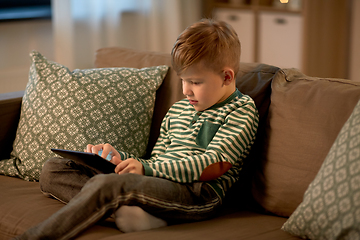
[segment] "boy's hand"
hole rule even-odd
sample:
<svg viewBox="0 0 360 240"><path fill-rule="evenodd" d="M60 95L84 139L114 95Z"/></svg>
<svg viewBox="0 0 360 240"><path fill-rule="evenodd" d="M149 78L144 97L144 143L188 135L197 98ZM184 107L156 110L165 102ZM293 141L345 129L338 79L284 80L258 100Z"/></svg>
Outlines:
<svg viewBox="0 0 360 240"><path fill-rule="evenodd" d="M122 161L120 155L114 147L109 144L100 144L96 145L88 144L86 149L85 152L93 153L98 154L99 150L103 150L101 157L106 158L109 153L111 152L112 157L110 161L111 162L116 165L117 165L115 169L115 173L121 174L124 173L133 173L137 174L144 175L144 170L143 166L140 162L135 159L131 158Z"/></svg>
<svg viewBox="0 0 360 240"><path fill-rule="evenodd" d="M135 159L131 158L129 158L125 160L120 162L116 167L115 170L115 172L119 174L128 173L132 173L142 175L144 175L144 168L142 164L143 163L141 163Z"/></svg>
<svg viewBox="0 0 360 240"><path fill-rule="evenodd" d="M121 162L121 158L120 155L115 148L111 145L107 143L108 144L100 144L96 145L88 144L86 149L85 152L93 153L98 154L101 149L103 151L101 155L101 157L106 158L110 152L112 157L110 161L111 162L117 165L118 164Z"/></svg>

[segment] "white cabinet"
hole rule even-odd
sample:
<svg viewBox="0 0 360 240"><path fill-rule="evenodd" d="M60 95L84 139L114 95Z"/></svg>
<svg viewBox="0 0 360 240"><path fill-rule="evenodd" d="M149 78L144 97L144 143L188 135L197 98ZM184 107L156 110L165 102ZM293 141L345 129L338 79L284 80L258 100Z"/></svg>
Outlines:
<svg viewBox="0 0 360 240"><path fill-rule="evenodd" d="M259 14L259 57L258 62L269 64L284 68L288 68L292 67L301 69L302 51L302 16L299 14L283 13L261 12Z"/></svg>
<svg viewBox="0 0 360 240"><path fill-rule="evenodd" d="M268 64L284 68L295 68L302 69L302 58L303 18L300 12L272 11L261 10L255 11L251 9L214 8L213 15L215 19L224 21L230 24L234 28L238 35L241 42L242 48L241 62L256 62Z"/></svg>
<svg viewBox="0 0 360 240"><path fill-rule="evenodd" d="M255 20L253 12L249 10L237 10L231 9L219 8L214 11L214 18L218 20L224 21L231 25L237 33L241 43L241 62L255 62L254 48L255 50Z"/></svg>

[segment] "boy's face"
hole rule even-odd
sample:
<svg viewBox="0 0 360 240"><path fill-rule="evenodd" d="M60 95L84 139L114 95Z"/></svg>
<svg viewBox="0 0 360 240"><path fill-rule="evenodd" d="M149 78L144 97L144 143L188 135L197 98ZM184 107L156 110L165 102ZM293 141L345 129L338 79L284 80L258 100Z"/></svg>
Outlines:
<svg viewBox="0 0 360 240"><path fill-rule="evenodd" d="M235 89L230 87L224 73L217 73L207 68L200 62L191 66L181 74L179 75L182 80L183 93L194 107L196 111L202 111L207 109L214 105L214 104L219 103L225 100L233 93Z"/></svg>

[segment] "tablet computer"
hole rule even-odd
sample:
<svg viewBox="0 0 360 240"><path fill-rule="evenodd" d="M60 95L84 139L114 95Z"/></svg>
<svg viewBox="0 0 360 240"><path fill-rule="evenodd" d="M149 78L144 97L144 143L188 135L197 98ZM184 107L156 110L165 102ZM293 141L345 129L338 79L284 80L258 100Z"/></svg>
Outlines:
<svg viewBox="0 0 360 240"><path fill-rule="evenodd" d="M77 151L68 150L60 149L52 149L50 150L64 158L70 159L76 162L87 165L92 168L94 168L99 171L103 173L114 173L114 172L116 165L94 153L81 152Z"/></svg>

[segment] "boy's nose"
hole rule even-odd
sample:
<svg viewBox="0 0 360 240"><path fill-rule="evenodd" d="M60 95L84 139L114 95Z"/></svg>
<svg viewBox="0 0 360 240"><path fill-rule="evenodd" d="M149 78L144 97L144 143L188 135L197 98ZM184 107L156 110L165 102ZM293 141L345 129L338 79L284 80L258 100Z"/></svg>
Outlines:
<svg viewBox="0 0 360 240"><path fill-rule="evenodd" d="M192 91L191 88L187 82L184 81L182 82L183 94L187 96L191 96L192 95Z"/></svg>

